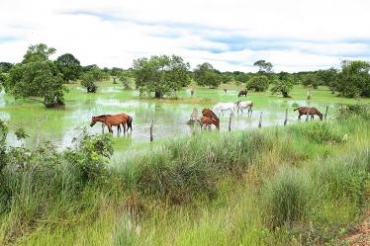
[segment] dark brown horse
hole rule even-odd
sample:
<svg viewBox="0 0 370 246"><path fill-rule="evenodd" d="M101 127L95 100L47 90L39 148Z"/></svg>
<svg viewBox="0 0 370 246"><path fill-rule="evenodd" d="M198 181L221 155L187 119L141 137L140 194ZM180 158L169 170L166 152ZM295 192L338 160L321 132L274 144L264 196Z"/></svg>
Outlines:
<svg viewBox="0 0 370 246"><path fill-rule="evenodd" d="M94 126L97 122L101 122L105 124L108 128L110 133L113 133L112 126L117 126L118 128L118 134L120 130L120 125L122 125L124 133L126 133L126 130L130 129L132 133L132 124L133 118L125 113L120 113L122 114L110 115L105 115L93 116L91 120L90 127Z"/></svg>
<svg viewBox="0 0 370 246"><path fill-rule="evenodd" d="M323 115L319 110L314 107L299 107L294 109L294 111L297 111L297 109L299 114L298 116L298 120L300 120L302 115L309 115L312 121L314 119L314 115L318 115L321 121L323 119Z"/></svg>
<svg viewBox="0 0 370 246"><path fill-rule="evenodd" d="M219 119L215 113L210 109L208 108L204 108L202 111L203 118L202 116L201 121L201 125L203 125L202 118L205 124L208 126L212 125L211 124L215 125L218 130L220 129L219 120ZM207 121L210 124L206 124ZM205 119L208 118L210 119Z"/></svg>
<svg viewBox="0 0 370 246"><path fill-rule="evenodd" d="M246 97L248 92L246 91L248 90L241 90L238 95L238 97L244 96L245 97Z"/></svg>

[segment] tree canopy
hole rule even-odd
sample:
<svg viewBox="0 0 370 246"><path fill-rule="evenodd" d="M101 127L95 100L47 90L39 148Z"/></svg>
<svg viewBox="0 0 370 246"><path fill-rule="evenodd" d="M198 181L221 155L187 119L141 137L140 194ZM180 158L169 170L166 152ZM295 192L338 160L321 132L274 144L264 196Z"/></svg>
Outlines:
<svg viewBox="0 0 370 246"><path fill-rule="evenodd" d="M21 63L17 64L10 69L8 76L4 84L5 91L17 98L28 98L42 102L47 107L55 107L64 105L64 91L66 91L63 85L63 77L59 70L54 62L49 60L49 56L55 52L55 48L50 48L43 44L39 44L30 46Z"/></svg>
<svg viewBox="0 0 370 246"><path fill-rule="evenodd" d="M197 83L198 85L203 86L209 86L213 88L217 87L221 84L222 80L221 76L220 76L218 71L209 63L202 63L204 64L197 65L197 66L194 70L194 79Z"/></svg>
<svg viewBox="0 0 370 246"><path fill-rule="evenodd" d="M284 98L290 98L289 93L293 88L293 79L290 74L289 74L286 72L280 72L273 80L272 85L273 85L271 89L270 90L272 94L277 94L281 93L282 94Z"/></svg>
<svg viewBox="0 0 370 246"><path fill-rule="evenodd" d="M57 58L56 63L60 71L63 75L63 79L66 84L70 81L77 80L81 74L82 70L82 68L80 64L80 61L75 58L72 54L67 53L62 55Z"/></svg>
<svg viewBox="0 0 370 246"><path fill-rule="evenodd" d="M247 82L246 87L249 90L253 90L259 92L263 92L267 90L269 86L269 81L268 77L264 75L259 75L261 76L255 76L253 77Z"/></svg>
<svg viewBox="0 0 370 246"><path fill-rule="evenodd" d="M342 71L339 73L337 81L335 84L335 89L342 95L346 97L359 97L357 96L366 97L370 97L370 76L369 72L370 68L370 63L365 61L343 61L342 64Z"/></svg>
<svg viewBox="0 0 370 246"><path fill-rule="evenodd" d="M189 63L185 63L181 57L174 55L170 56L164 55L159 56L153 56L149 58L142 58L134 60L133 64L134 74L136 81L136 87L142 92L147 92L149 93L154 92L156 98L160 98L166 95L170 95L173 91L177 91L181 89L181 88L190 84L189 70L190 66Z"/></svg>

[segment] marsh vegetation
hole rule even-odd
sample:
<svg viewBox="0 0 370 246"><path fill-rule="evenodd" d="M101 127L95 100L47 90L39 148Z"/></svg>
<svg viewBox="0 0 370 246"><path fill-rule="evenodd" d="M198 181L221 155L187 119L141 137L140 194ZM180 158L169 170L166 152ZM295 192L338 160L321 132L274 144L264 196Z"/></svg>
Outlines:
<svg viewBox="0 0 370 246"><path fill-rule="evenodd" d="M134 100L137 95L135 91L121 91L113 86L102 87L95 95L85 93L77 87L72 87L65 99L68 106L63 110L48 110L29 102L16 102L3 95L0 156L0 244L7 245L337 245L345 242L345 235L356 229L356 225L368 216L370 188L369 170L370 160L368 147L370 110L366 103L359 104L355 99L346 101L328 93L327 88L319 88L310 103L320 108L330 105L329 119L297 123L297 115L291 113L288 126L282 127L285 110L305 103L305 89L298 87L290 93L294 98L285 99L261 93L252 93L247 96L255 102L255 111L263 112L267 123L261 128L257 128L258 112L251 117L239 116L240 128L235 124L231 132L221 125L222 132L206 131L196 134L178 131L170 132L172 128L188 129L186 123L194 107L212 106L218 101L235 101L239 90L229 89L227 95L223 90L197 89L192 98L188 90L180 91L176 100L150 100L146 99ZM132 136L118 136L101 133L101 127L87 128L92 114L123 111L132 115L134 119ZM155 141L149 142L147 127L153 118L157 124ZM27 137L17 129L23 128ZM160 138L161 131L168 133ZM348 105L339 107L345 101Z"/></svg>

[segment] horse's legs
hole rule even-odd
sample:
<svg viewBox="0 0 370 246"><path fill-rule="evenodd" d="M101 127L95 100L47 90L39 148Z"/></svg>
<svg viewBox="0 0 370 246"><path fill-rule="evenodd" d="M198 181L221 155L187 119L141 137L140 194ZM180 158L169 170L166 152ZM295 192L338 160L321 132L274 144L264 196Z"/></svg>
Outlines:
<svg viewBox="0 0 370 246"><path fill-rule="evenodd" d="M107 126L109 130L109 132L113 134L112 125L111 124L107 124Z"/></svg>

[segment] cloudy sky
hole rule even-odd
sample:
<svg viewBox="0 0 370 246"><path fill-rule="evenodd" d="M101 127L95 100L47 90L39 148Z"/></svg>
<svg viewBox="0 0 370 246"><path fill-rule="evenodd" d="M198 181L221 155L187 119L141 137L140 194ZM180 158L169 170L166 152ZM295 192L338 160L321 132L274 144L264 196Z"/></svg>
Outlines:
<svg viewBox="0 0 370 246"><path fill-rule="evenodd" d="M274 72L292 72L334 68L339 68L342 60L370 60L370 1L366 0L182 0L24 0L2 0L0 4L0 61L16 63L21 61L29 46L43 43L58 50L52 60L65 53L71 53L80 61L82 66L96 64L100 67L118 67L126 69L131 67L134 59L159 55L178 55L191 64L191 69L202 63L207 62L220 71L236 71L251 72L259 70L252 64L259 60L265 60L272 63Z"/></svg>

